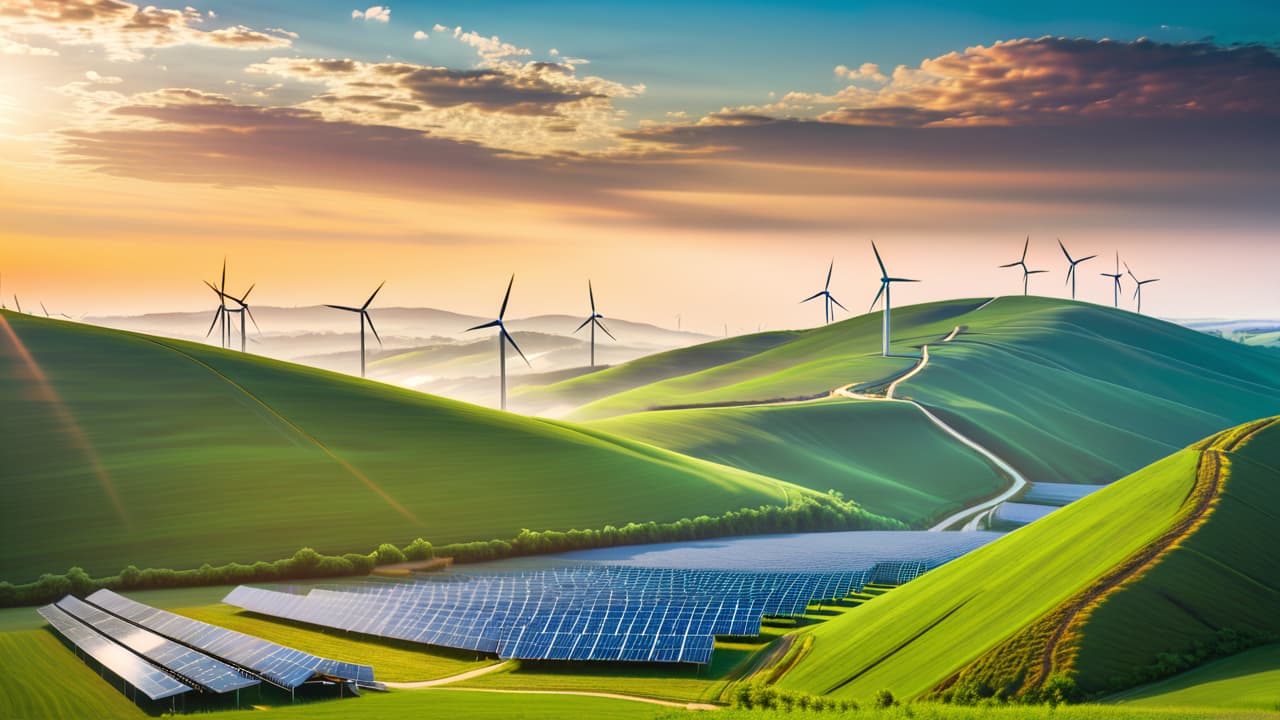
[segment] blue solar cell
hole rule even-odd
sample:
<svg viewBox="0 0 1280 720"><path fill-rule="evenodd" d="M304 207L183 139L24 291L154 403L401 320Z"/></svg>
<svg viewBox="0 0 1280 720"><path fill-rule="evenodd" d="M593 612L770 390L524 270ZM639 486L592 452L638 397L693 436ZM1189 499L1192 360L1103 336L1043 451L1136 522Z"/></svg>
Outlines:
<svg viewBox="0 0 1280 720"><path fill-rule="evenodd" d="M129 650L107 638L54 605L47 605L38 609L39 614L46 619L55 630L78 648L152 700L158 700L175 696L193 690L189 686L172 677Z"/></svg>

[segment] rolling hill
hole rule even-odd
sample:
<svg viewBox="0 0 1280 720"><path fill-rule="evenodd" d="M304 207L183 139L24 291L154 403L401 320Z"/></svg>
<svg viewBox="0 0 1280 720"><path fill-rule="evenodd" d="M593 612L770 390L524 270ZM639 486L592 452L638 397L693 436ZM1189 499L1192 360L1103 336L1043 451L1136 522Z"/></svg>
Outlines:
<svg viewBox="0 0 1280 720"><path fill-rule="evenodd" d="M1138 687L1109 698L1108 702L1120 703L1130 706L1161 708L1210 707L1273 711L1280 710L1280 644L1270 644L1215 661L1165 680Z"/></svg>
<svg viewBox="0 0 1280 720"><path fill-rule="evenodd" d="M916 409L904 403L883 403L833 399L828 401L788 405L690 409L637 413L589 423L591 427L708 460L791 481L821 492L834 489L870 511L919 526L966 507L973 499L995 495L1008 485L1008 479L979 454L947 435Z"/></svg>
<svg viewBox="0 0 1280 720"><path fill-rule="evenodd" d="M420 536L435 542L512 537L522 529L564 529L686 517L778 503L809 491L783 482L575 426L502 413L376 383L201 345L4 312L0 317L0 396L7 398L0 419L0 480L6 501L0 505L0 580L21 581L79 564L93 574L115 573L128 563L144 567L182 567L280 558L307 544L325 553L366 552L380 542L404 543Z"/></svg>
<svg viewBox="0 0 1280 720"><path fill-rule="evenodd" d="M783 688L862 699L886 688L903 698L950 694L974 698L995 693L1035 694L1047 683L1092 696L1132 686L1152 676L1184 669L1195 661L1195 646L1226 651L1280 635L1280 558L1257 549L1270 546L1280 508L1280 419L1273 418L1230 429L1166 458L1043 519L940 568L873 603L862 606L811 631L812 649L778 682Z"/></svg>

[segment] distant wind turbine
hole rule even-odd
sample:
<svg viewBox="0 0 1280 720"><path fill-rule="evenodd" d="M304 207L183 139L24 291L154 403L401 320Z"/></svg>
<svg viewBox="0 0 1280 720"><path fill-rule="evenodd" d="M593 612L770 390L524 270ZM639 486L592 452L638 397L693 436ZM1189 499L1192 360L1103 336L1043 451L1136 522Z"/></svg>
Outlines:
<svg viewBox="0 0 1280 720"><path fill-rule="evenodd" d="M1112 278L1114 282L1114 306L1118 308L1119 296L1121 289L1121 278L1119 257L1117 251L1116 256L1116 262L1115 273L1100 273L1100 276Z"/></svg>
<svg viewBox="0 0 1280 720"><path fill-rule="evenodd" d="M1142 287L1147 284L1159 281L1159 278L1140 280L1135 276L1126 262L1125 267L1126 271L1136 284L1134 297L1137 301L1137 307L1136 312L1141 315L1142 295Z"/></svg>
<svg viewBox="0 0 1280 720"><path fill-rule="evenodd" d="M890 336L891 332L890 315L891 311L890 294L890 287L893 282L919 282L918 280L890 277L880 256L873 240L872 242L873 250L882 274L881 287L871 305L871 310L879 300L882 294L884 299L883 312L883 356L890 356Z"/></svg>
<svg viewBox="0 0 1280 720"><path fill-rule="evenodd" d="M514 273L509 282L497 319L490 322L469 328L466 331L471 331L494 327L498 328L500 369L500 408L505 411L507 407L506 358L506 343L510 342L512 346L530 368L531 364L520 349L514 339L505 328L504 319L514 281Z"/></svg>
<svg viewBox="0 0 1280 720"><path fill-rule="evenodd" d="M597 327L612 339L616 341L616 339L600 321L603 319L603 315L599 314L596 310L592 285L589 279L589 294L591 313L588 317L574 332L576 333L589 325L591 329L590 346L590 366L594 368L595 364L595 331Z"/></svg>
<svg viewBox="0 0 1280 720"><path fill-rule="evenodd" d="M1096 258L1096 254L1077 259L1072 258L1059 237L1058 237L1058 243L1069 264L1066 282L1070 283L1072 291L1072 299L1076 299L1076 266L1088 260Z"/></svg>
<svg viewBox="0 0 1280 720"><path fill-rule="evenodd" d="M325 307L358 313L360 317L360 357L361 377L366 377L366 352L365 329L366 323L375 336L381 348L382 343L367 309L384 285L385 280L369 297L363 305L358 308L328 304Z"/></svg>
<svg viewBox="0 0 1280 720"><path fill-rule="evenodd" d="M848 310L829 292L829 288L832 276L834 260L829 265L828 274L824 285L824 289L802 300L801 304L806 303L814 299L823 298L824 318L824 324L829 324L834 318L834 310L832 306L833 303L843 309Z"/></svg>
<svg viewBox="0 0 1280 720"><path fill-rule="evenodd" d="M51 318L56 315L65 318L69 320L73 318L65 313L50 313L44 303L41 300L40 305L42 310L47 318Z"/></svg>
<svg viewBox="0 0 1280 720"><path fill-rule="evenodd" d="M260 329L246 301L248 296L256 286L256 284L250 286L248 290L239 298L221 291L206 282L224 301L229 300L238 304L240 308L225 308L224 314L237 313L240 317L241 352L246 352L246 315L254 324L260 336Z"/></svg>
<svg viewBox="0 0 1280 720"><path fill-rule="evenodd" d="M1024 249L1021 260L1011 263L998 266L1002 268L1021 267L1023 273L1024 296L1028 295L1029 279L1029 275L1043 273L1048 271L1042 270L1030 270L1025 263L1029 246L1029 235L1024 244Z"/></svg>
<svg viewBox="0 0 1280 720"><path fill-rule="evenodd" d="M676 314L675 317L677 320L677 329L678 331L682 330L682 314Z"/></svg>
<svg viewBox="0 0 1280 720"><path fill-rule="evenodd" d="M224 292L226 281L226 261L224 257L220 286L216 286L205 280L205 284L218 296L219 305L215 310L214 318L206 335L206 339L212 332L213 328L221 323L220 342L221 347L226 348L229 344L229 337L226 322L227 307Z"/></svg>
<svg viewBox="0 0 1280 720"><path fill-rule="evenodd" d="M18 314L23 312L18 297L15 292L15 294L13 295Z"/></svg>

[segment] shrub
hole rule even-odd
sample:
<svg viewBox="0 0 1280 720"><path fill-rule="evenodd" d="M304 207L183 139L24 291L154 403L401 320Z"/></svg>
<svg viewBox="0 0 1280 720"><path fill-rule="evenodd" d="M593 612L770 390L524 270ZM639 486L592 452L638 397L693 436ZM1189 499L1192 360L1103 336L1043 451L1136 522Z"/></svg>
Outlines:
<svg viewBox="0 0 1280 720"><path fill-rule="evenodd" d="M887 689L882 689L876 693L873 702L874 707L879 708L888 708L897 704L893 693Z"/></svg>
<svg viewBox="0 0 1280 720"><path fill-rule="evenodd" d="M404 553L400 549L394 545L389 543L383 543L374 551L375 561L377 565L383 565L400 563L405 562L406 558Z"/></svg>

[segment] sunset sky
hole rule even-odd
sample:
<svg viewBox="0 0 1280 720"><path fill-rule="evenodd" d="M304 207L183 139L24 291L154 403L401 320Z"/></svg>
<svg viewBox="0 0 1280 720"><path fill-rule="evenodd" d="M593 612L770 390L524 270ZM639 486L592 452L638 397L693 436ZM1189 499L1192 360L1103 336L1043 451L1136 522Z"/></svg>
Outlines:
<svg viewBox="0 0 1280 720"><path fill-rule="evenodd" d="M509 273L517 273L511 315L584 311L587 277L592 278L603 314L671 326L681 312L687 327L712 332L815 324L822 308L796 302L821 288L829 260L835 259L834 294L851 309L863 313L877 290L870 239L878 243L893 273L925 281L894 292L896 303L1020 292L1019 273L995 267L1016 260L1029 233L1036 294L1066 295L1059 236L1076 255L1101 255L1080 268L1080 298L1109 302L1115 252L1140 276L1162 279L1145 290L1144 310L1166 317L1280 317L1280 4L1260 2L884 2L406 3L377 6L291 0L140 6L119 0L0 0L0 294L77 315L203 309L210 303L203 285L229 257L231 289L256 281L259 305L355 304L386 279L379 303L493 314Z"/></svg>

